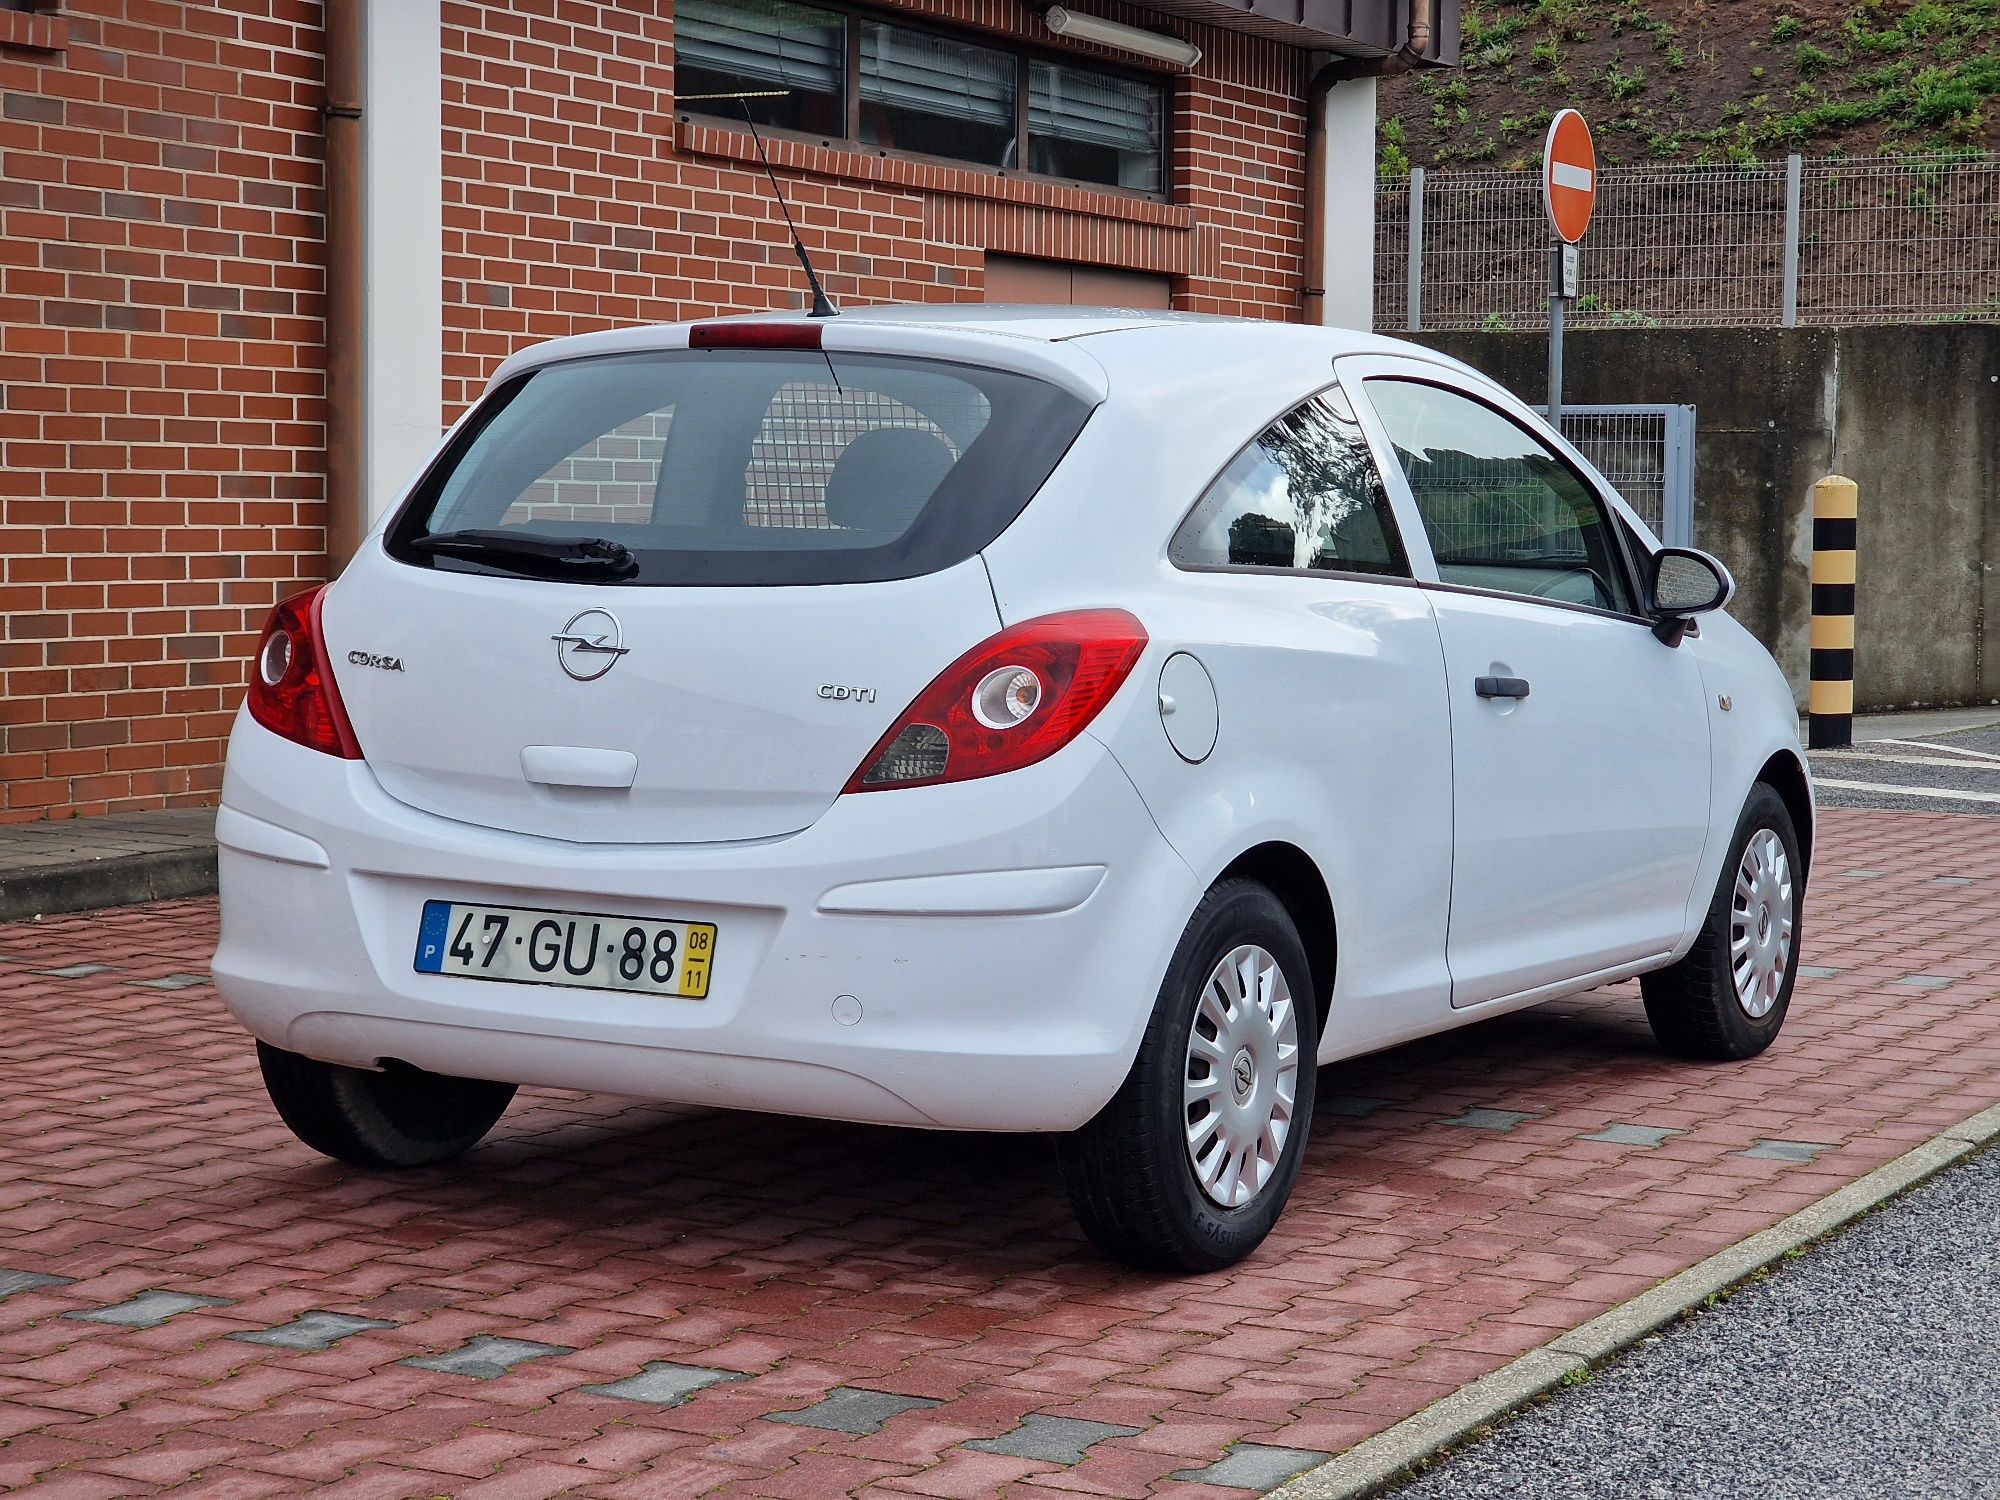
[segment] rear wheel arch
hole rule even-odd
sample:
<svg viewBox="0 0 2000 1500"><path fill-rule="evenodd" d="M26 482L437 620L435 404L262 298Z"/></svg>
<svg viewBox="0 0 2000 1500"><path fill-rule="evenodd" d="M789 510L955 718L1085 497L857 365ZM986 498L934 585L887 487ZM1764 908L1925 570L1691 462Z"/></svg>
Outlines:
<svg viewBox="0 0 2000 1500"><path fill-rule="evenodd" d="M1772 754L1758 772L1755 781L1770 786L1782 800L1791 819L1801 855L1802 873L1809 872L1813 853L1814 831L1813 803L1805 769L1797 756L1787 749Z"/></svg>
<svg viewBox="0 0 2000 1500"><path fill-rule="evenodd" d="M1330 1010L1336 972L1337 942L1334 907L1325 877L1312 857L1295 844L1271 840L1243 852L1215 877L1210 889L1232 879L1249 879L1269 888L1287 910L1305 948L1311 971L1319 1034L1323 1034Z"/></svg>

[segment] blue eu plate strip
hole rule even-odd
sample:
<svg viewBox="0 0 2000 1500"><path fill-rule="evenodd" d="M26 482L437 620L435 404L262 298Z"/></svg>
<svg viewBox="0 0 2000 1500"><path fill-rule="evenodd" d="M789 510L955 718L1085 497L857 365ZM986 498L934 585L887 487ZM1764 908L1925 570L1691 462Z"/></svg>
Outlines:
<svg viewBox="0 0 2000 1500"><path fill-rule="evenodd" d="M442 971L442 960L448 940L451 904L445 901L427 900L424 906L415 959L415 969L420 972L438 973Z"/></svg>

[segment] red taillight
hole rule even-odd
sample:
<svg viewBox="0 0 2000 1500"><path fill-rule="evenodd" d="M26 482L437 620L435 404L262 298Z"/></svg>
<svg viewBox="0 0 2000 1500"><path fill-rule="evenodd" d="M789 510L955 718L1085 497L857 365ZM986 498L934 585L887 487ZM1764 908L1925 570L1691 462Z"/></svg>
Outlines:
<svg viewBox="0 0 2000 1500"><path fill-rule="evenodd" d="M1049 757L1079 735L1127 679L1149 639L1139 621L1124 610L1102 609L1047 616L1011 627L964 654L925 689L866 757L844 790L856 792L964 781L1018 769Z"/></svg>
<svg viewBox="0 0 2000 1500"><path fill-rule="evenodd" d="M751 349L818 350L822 347L822 327L819 323L799 322L730 321L692 324L689 330L689 348L694 349Z"/></svg>
<svg viewBox="0 0 2000 1500"><path fill-rule="evenodd" d="M322 585L279 602L271 613L252 663L246 702L252 717L264 727L296 743L324 753L350 759L363 758L327 664L320 624Z"/></svg>

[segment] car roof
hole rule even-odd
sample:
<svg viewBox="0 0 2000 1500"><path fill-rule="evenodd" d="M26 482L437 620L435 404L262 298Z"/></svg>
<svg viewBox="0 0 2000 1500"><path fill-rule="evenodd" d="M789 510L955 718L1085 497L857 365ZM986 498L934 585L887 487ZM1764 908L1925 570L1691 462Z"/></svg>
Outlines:
<svg viewBox="0 0 2000 1500"><path fill-rule="evenodd" d="M1403 341L1344 328L1206 314L1134 308L954 303L942 304L851 306L827 323L830 349L868 347L914 353L926 346L955 348L959 357L978 357L981 345L996 362L1051 375L1066 366L1080 395L1100 378L1095 359L1076 359L1088 347L1110 356L1107 345L1142 336L1152 360L1163 337L1191 360L1239 360L1256 352L1328 362L1352 354L1399 354L1462 370L1454 359ZM517 350L493 376L495 383L531 366L596 355L686 348L691 326L803 320L803 312L790 309L613 329L556 339ZM1141 386L1148 383L1139 370L1129 370Z"/></svg>

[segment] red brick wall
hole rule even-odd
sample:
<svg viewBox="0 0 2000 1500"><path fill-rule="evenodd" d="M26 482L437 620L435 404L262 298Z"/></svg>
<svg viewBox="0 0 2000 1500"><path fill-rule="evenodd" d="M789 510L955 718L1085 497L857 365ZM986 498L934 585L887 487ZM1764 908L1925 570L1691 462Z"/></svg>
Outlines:
<svg viewBox="0 0 2000 1500"><path fill-rule="evenodd" d="M0 816L0 821L214 801L225 737L256 631L273 600L324 567L318 7L308 0L65 0L55 15L0 14Z"/></svg>
<svg viewBox="0 0 2000 1500"><path fill-rule="evenodd" d="M269 604L324 568L320 6L316 0L64 0L45 16L0 12L0 821L212 802L248 654ZM445 418L461 411L505 354L529 341L613 324L796 304L800 283L776 209L738 134L673 114L670 0L445 0ZM1183 309L1294 318L1300 286L1303 59L1282 47L1109 4L1105 14L1192 37L1206 58L1175 92L1170 203L777 141L770 148L834 295L851 302L980 300L986 250L1170 275ZM1051 41L1016 0L906 0L900 8L977 30Z"/></svg>
<svg viewBox="0 0 2000 1500"><path fill-rule="evenodd" d="M446 406L455 416L507 353L535 340L628 322L797 305L801 282L778 211L740 133L673 112L671 6L535 0L445 0ZM1298 316L1303 178L1302 55L1271 43L1113 5L1098 12L1191 37L1205 50L1198 72L1177 81L1170 204L772 139L768 146L822 275L835 299L853 302L982 300L984 252L1053 258L1172 275L1179 308L1285 319ZM967 28L1054 43L1031 11L1012 0L888 0L888 6Z"/></svg>

